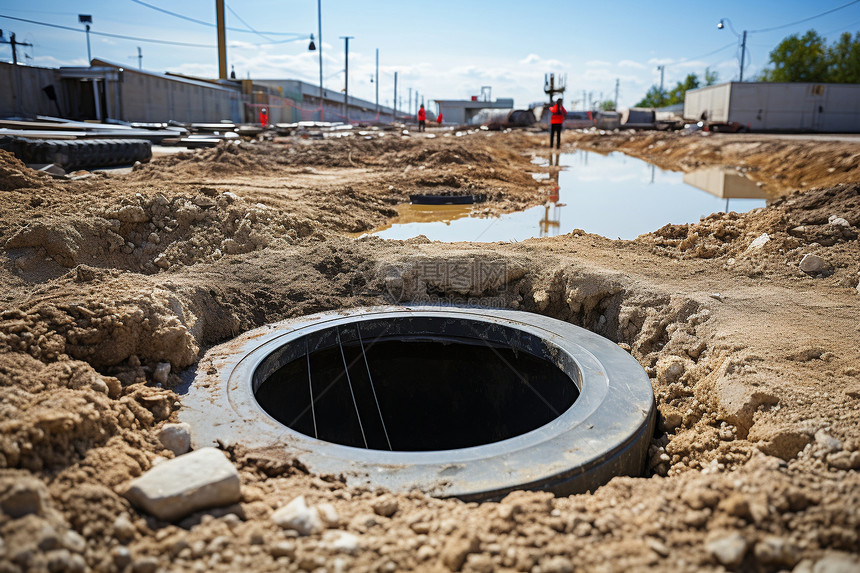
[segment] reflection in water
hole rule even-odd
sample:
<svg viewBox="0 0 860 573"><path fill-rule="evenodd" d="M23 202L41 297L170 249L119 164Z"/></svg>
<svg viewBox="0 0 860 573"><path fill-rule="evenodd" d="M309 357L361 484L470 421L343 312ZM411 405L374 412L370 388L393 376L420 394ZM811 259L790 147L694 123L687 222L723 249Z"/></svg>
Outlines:
<svg viewBox="0 0 860 573"><path fill-rule="evenodd" d="M764 187L731 169L717 167L698 170L683 175L684 182L726 200L724 211L728 212L730 199L768 199L770 196Z"/></svg>
<svg viewBox="0 0 860 573"><path fill-rule="evenodd" d="M539 236L544 237L552 235L557 235L560 228L560 210L564 205L559 203L559 174L562 168L560 165L560 153L552 152L550 157L549 166L549 190L548 199L544 206L544 213L543 217L540 221L540 231Z"/></svg>
<svg viewBox="0 0 860 573"><path fill-rule="evenodd" d="M397 206L398 215L386 224L373 230L370 234L380 234L396 225L401 225L429 223L440 223L448 226L454 220L469 216L472 211L472 205L421 205L408 203Z"/></svg>
<svg viewBox="0 0 860 573"><path fill-rule="evenodd" d="M723 210L723 199L731 198L734 211L743 212L765 205L763 190L734 172L698 175L664 171L642 161L619 153L606 155L577 151L573 153L553 153L542 163L549 175L541 181L546 200L544 204L522 211L489 218L477 216L481 208L471 211L471 206L403 206L398 210L401 214L388 225L372 232L385 239L406 239L423 234L431 240L450 241L514 241L565 234L578 229L612 238L633 239L641 234L656 230L668 223L677 224L697 222L701 217ZM748 192L738 191L746 185ZM562 222L561 210L566 214Z"/></svg>

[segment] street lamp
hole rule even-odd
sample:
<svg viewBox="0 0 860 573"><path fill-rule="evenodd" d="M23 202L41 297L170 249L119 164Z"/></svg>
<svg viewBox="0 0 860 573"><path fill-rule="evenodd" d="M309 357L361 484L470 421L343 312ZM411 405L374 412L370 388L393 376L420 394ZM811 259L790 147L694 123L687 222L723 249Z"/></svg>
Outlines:
<svg viewBox="0 0 860 573"><path fill-rule="evenodd" d="M79 14L79 23L85 24L86 35L87 39L88 65L92 60L91 56L90 41L90 34L89 34L93 20L91 15L85 14Z"/></svg>
<svg viewBox="0 0 860 573"><path fill-rule="evenodd" d="M662 106L664 103L664 79L665 65L660 65L656 67L661 72L660 89L660 105Z"/></svg>
<svg viewBox="0 0 860 573"><path fill-rule="evenodd" d="M719 30L724 29L726 24L728 24L730 31L740 38L741 38L741 47L742 51L740 61L739 81L743 83L743 76L745 57L745 52L747 31L743 29L742 34L738 34L734 29L729 18L724 18L719 20L717 27Z"/></svg>
<svg viewBox="0 0 860 573"><path fill-rule="evenodd" d="M324 121L323 112L323 50L322 37L321 14L321 0L318 0L318 34L319 48L318 52L319 60L319 95L320 117L320 121Z"/></svg>

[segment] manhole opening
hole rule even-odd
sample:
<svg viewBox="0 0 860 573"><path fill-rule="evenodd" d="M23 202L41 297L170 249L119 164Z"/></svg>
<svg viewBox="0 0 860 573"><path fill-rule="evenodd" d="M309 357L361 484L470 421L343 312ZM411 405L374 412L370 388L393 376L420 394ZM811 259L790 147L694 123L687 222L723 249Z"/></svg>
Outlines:
<svg viewBox="0 0 860 573"><path fill-rule="evenodd" d="M526 331L494 323L461 319L426 317L407 317L376 320L362 320L318 330L293 339L266 357L254 372L253 389L257 402L270 416L297 432L332 443L376 450L413 451L436 451L478 446L516 437L546 425L566 411L578 398L581 381L576 362L552 343Z"/></svg>

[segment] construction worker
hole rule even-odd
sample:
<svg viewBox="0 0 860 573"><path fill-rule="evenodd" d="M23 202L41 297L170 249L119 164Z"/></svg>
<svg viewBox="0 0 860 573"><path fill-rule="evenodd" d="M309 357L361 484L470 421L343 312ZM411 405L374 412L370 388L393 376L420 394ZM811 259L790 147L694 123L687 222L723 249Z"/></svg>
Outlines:
<svg viewBox="0 0 860 573"><path fill-rule="evenodd" d="M553 138L557 135L557 148L560 148L562 127L566 116L566 111L562 104L562 99L560 98L556 100L556 104L550 107L551 116L550 121L550 146L552 149L553 143Z"/></svg>
<svg viewBox="0 0 860 573"><path fill-rule="evenodd" d="M426 125L426 113L425 108L423 104L421 104L418 113L418 131L420 132L425 131Z"/></svg>
<svg viewBox="0 0 860 573"><path fill-rule="evenodd" d="M443 116L441 112L441 110L438 115L436 120L437 122L437 124L441 125L443 121Z"/></svg>

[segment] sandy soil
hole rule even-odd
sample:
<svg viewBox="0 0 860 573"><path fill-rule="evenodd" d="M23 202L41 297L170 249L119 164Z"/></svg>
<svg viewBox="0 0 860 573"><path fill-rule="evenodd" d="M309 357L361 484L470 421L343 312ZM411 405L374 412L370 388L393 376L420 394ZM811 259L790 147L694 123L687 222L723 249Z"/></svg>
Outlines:
<svg viewBox="0 0 860 573"><path fill-rule="evenodd" d="M483 132L415 137L387 131L382 137L252 142L160 158L127 174L96 173L65 181L37 174L0 150L0 571L138 571L438 570L563 572L568 571L860 571L860 178L860 142L773 138L754 135L568 132L564 144L601 152L619 150L678 171L709 164L736 167L775 193L767 208L744 214L714 214L692 225L669 225L631 241L615 241L583 232L514 244L449 244L348 237L386 222L410 193L464 191L486 194L491 211L514 210L545 201L533 157L547 154L544 134ZM243 480L241 503L165 523L136 509L122 496L130 481L173 453L162 446L157 432L183 408L179 374L190 366L206 367L206 349L257 326L318 311L390 302L386 271L399 268L398 301L493 302L588 327L627 348L651 376L660 416L645 477L620 477L588 494L559 498L540 492L514 492L499 502L473 503L350 487L337 477L308 475L299 460L273 459L235 447L225 449ZM327 531L301 537L274 524L271 513L300 494L328 515ZM505 262L504 285L448 283L428 271L430 262L476 265L488 260ZM820 257L814 270L801 270L804 255Z"/></svg>

